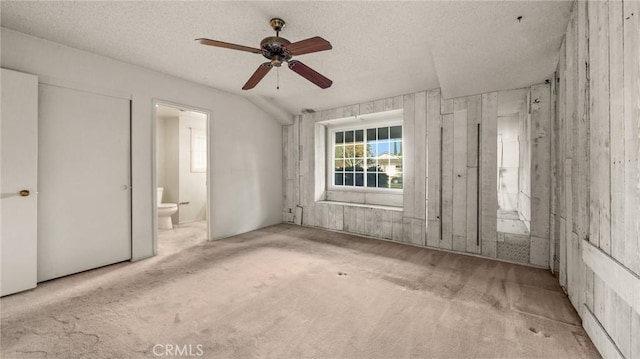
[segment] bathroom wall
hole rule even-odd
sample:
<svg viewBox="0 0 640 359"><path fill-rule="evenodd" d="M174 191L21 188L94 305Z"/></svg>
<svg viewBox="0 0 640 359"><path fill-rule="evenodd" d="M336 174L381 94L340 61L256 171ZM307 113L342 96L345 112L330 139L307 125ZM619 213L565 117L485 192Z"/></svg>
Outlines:
<svg viewBox="0 0 640 359"><path fill-rule="evenodd" d="M164 176L165 172L164 164L165 160L165 122L163 118L157 118L156 125L156 169L157 187L165 187L165 180Z"/></svg>
<svg viewBox="0 0 640 359"><path fill-rule="evenodd" d="M158 187L164 187L162 202L179 204L179 211L172 216L172 222L176 224L190 221L206 219L207 191L206 172L191 172L191 130L199 130L206 131L206 115L188 111L184 111L178 116L157 116L157 131L156 150Z"/></svg>
<svg viewBox="0 0 640 359"><path fill-rule="evenodd" d="M176 203L184 203L179 205L178 217L180 223L197 220L202 220L206 219L206 199L207 193L206 172L192 172L191 165L191 134L192 130L206 130L206 115L187 111L180 114L177 134L179 138L179 150L174 153L179 153L177 174L179 175L179 201Z"/></svg>
<svg viewBox="0 0 640 359"><path fill-rule="evenodd" d="M165 182L162 202L167 203L179 203L179 136L178 138L179 124L178 117L164 117L160 119L164 124L164 178ZM172 222L175 224L180 223L177 211L172 217Z"/></svg>

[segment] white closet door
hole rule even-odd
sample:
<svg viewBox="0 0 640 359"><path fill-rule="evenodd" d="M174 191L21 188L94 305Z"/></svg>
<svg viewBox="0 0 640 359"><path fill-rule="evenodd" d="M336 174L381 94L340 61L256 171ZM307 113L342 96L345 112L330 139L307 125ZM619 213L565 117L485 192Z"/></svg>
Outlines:
<svg viewBox="0 0 640 359"><path fill-rule="evenodd" d="M39 154L38 261L38 281L47 280L131 259L130 127L130 100L48 85L39 85Z"/></svg>
<svg viewBox="0 0 640 359"><path fill-rule="evenodd" d="M0 188L1 192L0 213L0 273L0 295L6 295L36 287L37 249L37 186L38 92L38 81L37 76L1 69L0 162Z"/></svg>

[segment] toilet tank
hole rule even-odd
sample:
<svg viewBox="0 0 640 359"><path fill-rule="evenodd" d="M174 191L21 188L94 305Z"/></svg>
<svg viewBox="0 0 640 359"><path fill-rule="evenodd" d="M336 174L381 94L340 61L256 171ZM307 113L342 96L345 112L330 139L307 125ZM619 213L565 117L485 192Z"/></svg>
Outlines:
<svg viewBox="0 0 640 359"><path fill-rule="evenodd" d="M160 187L158 187L157 190L157 205L160 205L162 203L162 199L164 188Z"/></svg>

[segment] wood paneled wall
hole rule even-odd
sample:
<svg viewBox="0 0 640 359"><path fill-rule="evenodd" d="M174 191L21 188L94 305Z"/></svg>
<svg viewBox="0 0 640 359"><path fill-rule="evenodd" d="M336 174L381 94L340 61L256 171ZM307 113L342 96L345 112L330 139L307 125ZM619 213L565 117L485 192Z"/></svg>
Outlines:
<svg viewBox="0 0 640 359"><path fill-rule="evenodd" d="M571 301L583 319L583 325L605 358L640 358L640 176L639 163L640 91L640 3L636 1L610 1L575 2L562 46L556 77L557 121L553 127L552 170L552 189L555 199L551 208L552 238L557 240L555 265L561 285L566 288Z"/></svg>
<svg viewBox="0 0 640 359"><path fill-rule="evenodd" d="M532 124L531 181L531 229L535 237L513 242L508 236L499 236L496 230L497 192L497 130L498 92L451 99L442 99L440 90L436 89L303 115L295 118L294 124L283 128L283 155L285 186L284 221L359 234L418 245L478 255L546 267L549 262L550 233L549 229L551 104L550 85L534 85L530 90L533 103L530 107ZM323 194L325 173L319 170L324 164L325 149L317 128L323 121L398 109L403 109L404 125L404 183L402 207L367 205L331 201Z"/></svg>
<svg viewBox="0 0 640 359"><path fill-rule="evenodd" d="M421 92L308 114L296 117L293 125L283 127L283 155L285 186L284 221L398 241L424 246L426 235L426 132L427 92ZM357 204L359 195L354 195L354 203L336 202L328 201L324 192L324 173L317 168L324 166L324 143L317 136L316 126L323 121L398 109L402 109L404 117L404 144L403 153L405 163L414 163L416 166L405 166L404 171L403 207ZM322 166L316 167L316 162L321 162Z"/></svg>

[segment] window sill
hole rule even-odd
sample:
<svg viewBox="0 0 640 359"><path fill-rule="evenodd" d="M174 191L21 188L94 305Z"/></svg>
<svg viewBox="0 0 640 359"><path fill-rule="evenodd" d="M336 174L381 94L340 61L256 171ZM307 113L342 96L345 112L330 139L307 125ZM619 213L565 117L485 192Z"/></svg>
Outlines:
<svg viewBox="0 0 640 359"><path fill-rule="evenodd" d="M371 208L376 209L381 209L385 210L401 212L403 211L403 207L383 205L370 204L354 203L349 202L329 201L318 201L315 203L322 204L328 204L348 206L357 207Z"/></svg>
<svg viewBox="0 0 640 359"><path fill-rule="evenodd" d="M395 193L374 191L337 191L327 190L322 200L333 202L350 203L375 206L392 207L403 208L403 194L397 192Z"/></svg>

